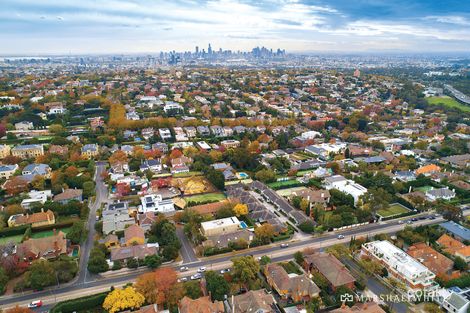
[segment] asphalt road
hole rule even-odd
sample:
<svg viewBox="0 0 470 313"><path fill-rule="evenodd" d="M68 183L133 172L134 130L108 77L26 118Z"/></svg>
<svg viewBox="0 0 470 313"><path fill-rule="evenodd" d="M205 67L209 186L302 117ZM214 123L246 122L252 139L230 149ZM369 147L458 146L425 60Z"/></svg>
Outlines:
<svg viewBox="0 0 470 313"><path fill-rule="evenodd" d="M279 244L275 244L268 246L259 247L248 250L227 255L222 255L205 258L194 262L185 263L189 270L178 275L181 277L186 277L196 273L197 269L204 266L209 270L217 270L231 266L231 259L235 256L252 255L256 257L266 255L270 257L273 261L278 261L290 259L295 252L307 248L314 248L319 249L339 243L345 243L349 242L351 236L372 236L379 233L394 233L404 228L406 224L400 224L396 221L382 222L384 223L370 224L360 227L354 228L340 232L344 237L344 239L337 239L338 233L328 233L318 237L308 237L298 241L289 242L289 247L282 249ZM146 270L140 269L134 271L128 272L122 275L110 276L109 275L103 276L98 275L87 279L80 279L73 284L63 286L59 289L50 289L38 292L31 292L23 294L17 294L0 298L0 305L3 308L8 308L17 304L22 305L26 305L34 300L42 299L46 305L50 305L56 302L79 297L107 290L112 286L120 286L135 280L135 278ZM443 218L438 218L433 220L427 219L418 221L413 223L413 226L433 224L442 222ZM173 264L175 265L168 265L178 270L181 265Z"/></svg>

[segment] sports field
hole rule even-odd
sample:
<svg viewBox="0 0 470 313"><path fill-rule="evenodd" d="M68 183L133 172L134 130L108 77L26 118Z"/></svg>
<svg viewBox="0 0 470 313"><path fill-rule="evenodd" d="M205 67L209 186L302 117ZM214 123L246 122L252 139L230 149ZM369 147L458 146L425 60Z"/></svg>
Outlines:
<svg viewBox="0 0 470 313"><path fill-rule="evenodd" d="M430 97L426 98L428 103L431 104L440 104L444 105L448 107L452 107L457 108L465 112L470 112L470 106L463 104L459 102L453 98L448 96L442 96L440 97Z"/></svg>

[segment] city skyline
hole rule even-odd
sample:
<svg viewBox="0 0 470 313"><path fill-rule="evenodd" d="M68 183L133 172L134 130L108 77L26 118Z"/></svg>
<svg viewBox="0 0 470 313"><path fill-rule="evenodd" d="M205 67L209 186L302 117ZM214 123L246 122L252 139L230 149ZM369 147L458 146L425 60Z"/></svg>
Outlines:
<svg viewBox="0 0 470 313"><path fill-rule="evenodd" d="M252 47L263 46L274 49L280 48L292 53L305 52L462 52L470 50L470 4L454 1L445 2L417 0L409 1L396 1L392 4L385 0L365 1L314 1L280 0L258 1L224 0L200 1L181 0L161 3L153 1L107 0L97 2L89 0L77 1L46 0L39 2L28 0L4 0L0 17L0 39L3 43L0 54L7 55L135 53L153 53L163 51L194 51L195 46L206 47L210 41L213 50L251 51Z"/></svg>

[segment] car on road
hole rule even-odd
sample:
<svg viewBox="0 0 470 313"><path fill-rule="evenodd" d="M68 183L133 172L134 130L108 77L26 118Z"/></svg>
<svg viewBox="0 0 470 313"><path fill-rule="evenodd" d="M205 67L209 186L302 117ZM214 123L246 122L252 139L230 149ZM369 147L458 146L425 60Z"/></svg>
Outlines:
<svg viewBox="0 0 470 313"><path fill-rule="evenodd" d="M43 305L42 300L34 300L36 301L32 301L29 305L28 303L28 308L37 308L42 306Z"/></svg>
<svg viewBox="0 0 470 313"><path fill-rule="evenodd" d="M339 235L338 234L337 239L344 239L345 238L344 235Z"/></svg>
<svg viewBox="0 0 470 313"><path fill-rule="evenodd" d="M281 248L285 248L289 247L289 244L285 243L284 243L280 245Z"/></svg>
<svg viewBox="0 0 470 313"><path fill-rule="evenodd" d="M181 268L180 266L180 272L184 272L189 270L190 269L186 266L182 266Z"/></svg>
<svg viewBox="0 0 470 313"><path fill-rule="evenodd" d="M206 267L200 267L197 271L198 273L202 273L206 271Z"/></svg>
<svg viewBox="0 0 470 313"><path fill-rule="evenodd" d="M411 220L406 221L407 224L412 224L414 222Z"/></svg>
<svg viewBox="0 0 470 313"><path fill-rule="evenodd" d="M202 278L202 274L198 273L195 274L190 277L191 280L197 280Z"/></svg>
<svg viewBox="0 0 470 313"><path fill-rule="evenodd" d="M411 221L414 222L418 221L418 219L416 218L412 218Z"/></svg>
<svg viewBox="0 0 470 313"><path fill-rule="evenodd" d="M221 274L228 273L232 270L229 268L226 269L224 269L220 270L220 272Z"/></svg>
<svg viewBox="0 0 470 313"><path fill-rule="evenodd" d="M436 217L432 215L428 217L431 221L432 220L436 219Z"/></svg>
<svg viewBox="0 0 470 313"><path fill-rule="evenodd" d="M399 220L398 223L399 224L403 224L403 220Z"/></svg>

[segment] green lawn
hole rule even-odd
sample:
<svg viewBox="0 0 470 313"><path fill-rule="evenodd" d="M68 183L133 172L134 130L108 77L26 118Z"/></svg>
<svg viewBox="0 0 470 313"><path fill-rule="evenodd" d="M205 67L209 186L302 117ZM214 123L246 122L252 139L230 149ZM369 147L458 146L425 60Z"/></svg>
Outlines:
<svg viewBox="0 0 470 313"><path fill-rule="evenodd" d="M298 180L289 180L285 181L282 181L270 183L267 184L269 187L275 190L288 188L295 187L296 187L302 184L297 181Z"/></svg>
<svg viewBox="0 0 470 313"><path fill-rule="evenodd" d="M425 193L433 188L434 187L430 186L426 185L427 186L417 187L413 189L416 191L420 191L424 193Z"/></svg>
<svg viewBox="0 0 470 313"><path fill-rule="evenodd" d="M432 97L426 98L428 103L431 104L438 105L436 104L441 104L450 107L457 108L465 112L470 112L470 106L463 104L459 102L453 98L448 96L443 96L441 97Z"/></svg>
<svg viewBox="0 0 470 313"><path fill-rule="evenodd" d="M284 197L288 197L291 196L292 192L296 191L300 191L308 188L302 186L300 187L295 187L291 188L283 189L276 191L277 194Z"/></svg>
<svg viewBox="0 0 470 313"><path fill-rule="evenodd" d="M409 210L405 207L402 205L395 203L396 204L391 204L388 208L380 210L377 212L380 216L385 218L387 217L394 216L409 212Z"/></svg>
<svg viewBox="0 0 470 313"><path fill-rule="evenodd" d="M213 201L211 202L220 201L226 199L226 196L222 193L209 193L207 194L197 195L186 197L183 199L187 202L202 202Z"/></svg>
<svg viewBox="0 0 470 313"><path fill-rule="evenodd" d="M17 236L1 237L0 238L0 245L3 245L9 243L9 242L20 243L23 237L23 235L15 235Z"/></svg>
<svg viewBox="0 0 470 313"><path fill-rule="evenodd" d="M53 230L48 230L50 231L44 231L36 233L33 233L31 236L31 238L35 238L35 239L39 238L43 238L52 236L54 232ZM58 229L57 231L61 231L67 234L69 231L71 227L67 227L67 228Z"/></svg>
<svg viewBox="0 0 470 313"><path fill-rule="evenodd" d="M202 172L198 171L191 171L189 172L183 173L179 173L173 174L173 177L181 178L194 176L198 176L202 175Z"/></svg>

